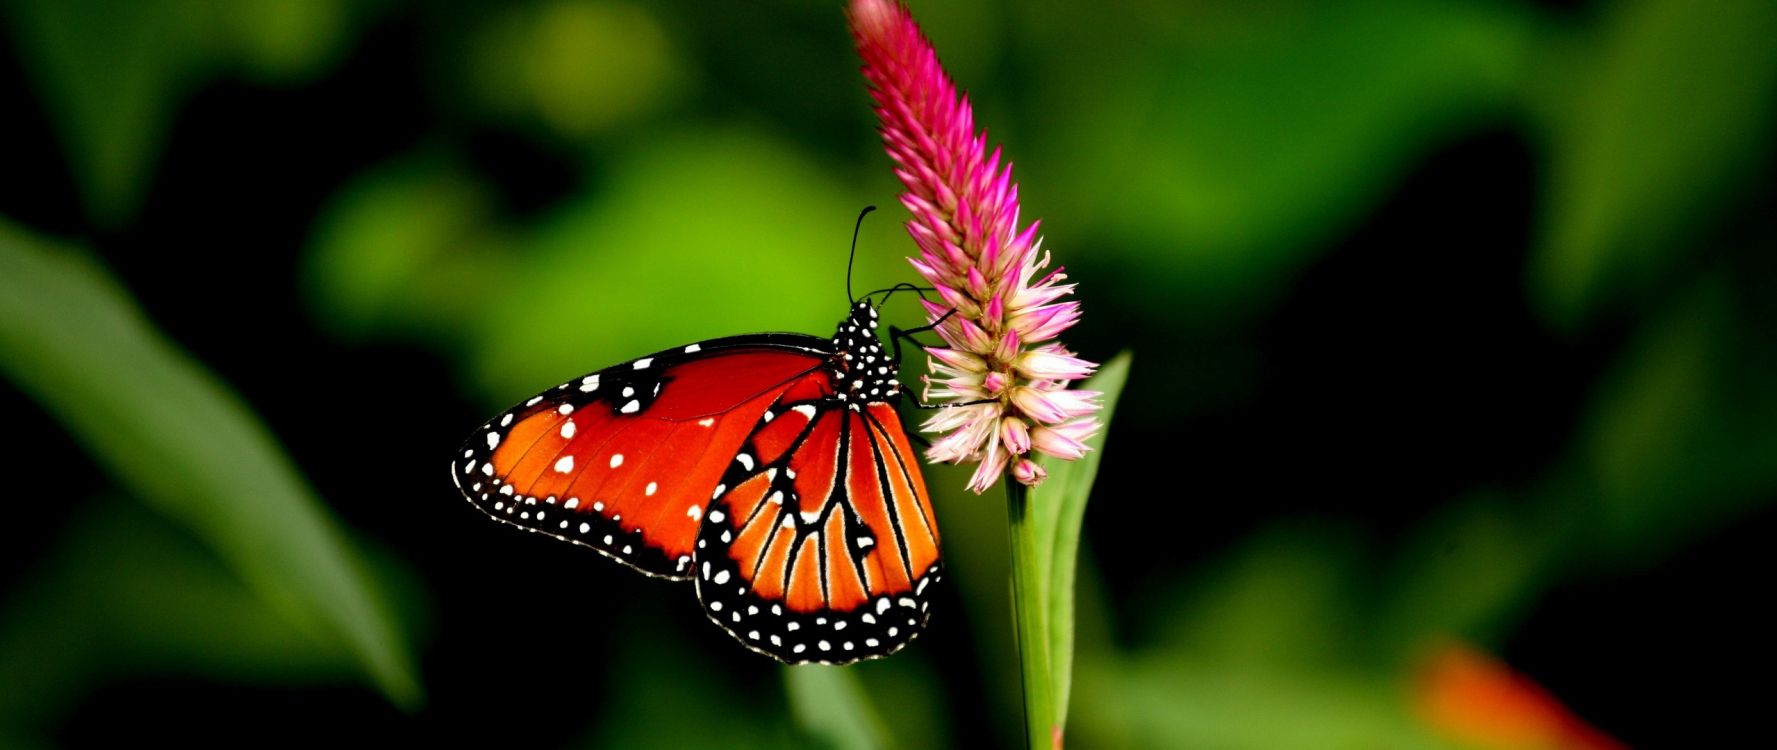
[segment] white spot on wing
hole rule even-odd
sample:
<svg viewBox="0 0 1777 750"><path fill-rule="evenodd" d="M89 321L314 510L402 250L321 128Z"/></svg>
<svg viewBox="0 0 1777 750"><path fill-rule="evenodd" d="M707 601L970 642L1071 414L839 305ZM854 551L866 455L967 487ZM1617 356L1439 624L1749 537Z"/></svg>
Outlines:
<svg viewBox="0 0 1777 750"><path fill-rule="evenodd" d="M634 369L639 370L645 369L649 367L653 361L652 358L642 358L634 362Z"/></svg>
<svg viewBox="0 0 1777 750"><path fill-rule="evenodd" d="M572 471L574 463L572 454L561 457L554 465L555 471L559 473L568 473Z"/></svg>
<svg viewBox="0 0 1777 750"><path fill-rule="evenodd" d="M573 420L565 420L560 429L560 434L563 439L572 439L576 433L577 428Z"/></svg>
<svg viewBox="0 0 1777 750"><path fill-rule="evenodd" d="M709 427L713 425L716 421L714 417L710 417L698 421L697 424L703 427Z"/></svg>
<svg viewBox="0 0 1777 750"><path fill-rule="evenodd" d="M653 496L656 492L658 488L658 484L655 482L649 482L644 491L645 496Z"/></svg>
<svg viewBox="0 0 1777 750"><path fill-rule="evenodd" d="M692 505L687 510L687 516L695 521L700 519L702 511L701 510L701 506L697 505Z"/></svg>
<svg viewBox="0 0 1777 750"><path fill-rule="evenodd" d="M500 441L500 436L497 432L488 432L486 437L489 449L491 450L497 447Z"/></svg>
<svg viewBox="0 0 1777 750"><path fill-rule="evenodd" d="M557 408L558 413L565 416L570 414L574 411L574 407L572 404L564 403Z"/></svg>
<svg viewBox="0 0 1777 750"><path fill-rule="evenodd" d="M701 350L700 345L696 344L692 344L685 347L683 351L688 354L691 353L695 353Z"/></svg>
<svg viewBox="0 0 1777 750"><path fill-rule="evenodd" d="M622 413L629 414L636 413L640 408L639 401L632 399L623 406L620 410Z"/></svg>
<svg viewBox="0 0 1777 750"><path fill-rule="evenodd" d="M624 458L623 454L618 453L611 456L609 463L610 468L618 468L623 464Z"/></svg>
<svg viewBox="0 0 1777 750"><path fill-rule="evenodd" d="M580 390L584 392L591 392L596 390L599 386L599 374L593 374L583 378Z"/></svg>

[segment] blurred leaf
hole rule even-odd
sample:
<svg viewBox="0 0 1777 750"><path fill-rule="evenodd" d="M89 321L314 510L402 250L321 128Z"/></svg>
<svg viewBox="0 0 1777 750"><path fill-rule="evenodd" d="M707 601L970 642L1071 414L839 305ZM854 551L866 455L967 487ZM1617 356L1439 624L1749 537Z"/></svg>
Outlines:
<svg viewBox="0 0 1777 750"><path fill-rule="evenodd" d="M0 369L56 416L124 486L208 543L270 606L318 639L340 641L385 695L398 704L411 707L421 699L411 656L386 601L377 595L357 555L273 439L239 398L157 332L115 281L83 255L44 244L6 223L0 226Z"/></svg>
<svg viewBox="0 0 1777 750"><path fill-rule="evenodd" d="M854 750L887 747L886 733L861 684L851 668L806 664L785 667L783 671L792 715L805 734L822 747Z"/></svg>
<svg viewBox="0 0 1777 750"><path fill-rule="evenodd" d="M951 691L934 688L954 678L958 671L974 669L949 660L934 660L932 656L942 651L922 638L925 648L904 650L893 658L873 660L852 665L851 672L870 701L865 706L881 736L883 747L925 748L946 746L955 726L957 707ZM943 627L956 629L949 632L959 635L967 615L953 610L945 617ZM985 726L986 719L972 711L964 711L971 727ZM892 723L883 722L883 717L892 717Z"/></svg>
<svg viewBox="0 0 1777 750"><path fill-rule="evenodd" d="M1093 450L1077 462L1041 458L1041 462L1048 473L1048 480L1031 492L1039 543L1050 565L1042 598L1048 605L1049 662L1055 724L1065 730L1073 667L1075 624L1075 580L1082 524L1115 408L1128 375L1132 355L1126 350L1105 364L1093 377L1078 386L1082 389L1102 392L1103 410L1097 415L1102 427L1098 435L1087 442Z"/></svg>
<svg viewBox="0 0 1777 750"><path fill-rule="evenodd" d="M1598 29L1578 39L1574 73L1546 91L1553 160L1539 252L1531 272L1545 311L1562 324L1575 324L1600 304L1659 285L1691 247L1684 241L1687 231L1724 205L1735 205L1735 191L1767 161L1777 101L1777 5L1767 0L1725 0L1700 4L1682 0L1628 0L1604 6Z"/></svg>
<svg viewBox="0 0 1777 750"><path fill-rule="evenodd" d="M1411 534L1395 566L1397 578L1388 589L1373 637L1379 656L1396 663L1410 656L1427 638L1457 636L1484 643L1497 642L1515 618L1544 591L1562 545L1570 538L1571 524L1554 523L1542 518L1528 521L1498 498L1481 495L1443 509Z"/></svg>
<svg viewBox="0 0 1777 750"><path fill-rule="evenodd" d="M196 541L171 529L166 521L126 502L109 499L79 513L62 543L0 616L0 672L19 678L0 681L0 726L27 731L52 727L95 682L150 673L260 682L308 682L352 676L356 664L335 639L318 640L278 613Z"/></svg>
<svg viewBox="0 0 1777 750"><path fill-rule="evenodd" d="M657 636L672 627L630 608L616 615L622 623L602 671L608 683L606 698L587 714L588 734L582 745L593 748L678 748L719 747L740 750L802 747L789 723L781 692L751 681L748 671L718 668L681 641ZM721 648L733 647L726 637L720 637ZM495 697L508 695L502 688L494 690Z"/></svg>
<svg viewBox="0 0 1777 750"><path fill-rule="evenodd" d="M1121 657L1082 661L1076 668L1075 710L1069 731L1082 746L1259 748L1445 748L1413 712L1405 664L1380 664L1368 658L1361 581L1362 547L1355 536L1317 524L1281 526L1262 532L1190 588L1188 597L1151 597L1156 601L1172 601L1156 615L1160 637Z"/></svg>
<svg viewBox="0 0 1777 750"><path fill-rule="evenodd" d="M586 0L549 0L539 3L509 5L482 30L473 44L472 86L477 94L500 112L537 118L557 133L578 137L592 136L616 124L637 119L677 97L689 80L669 39L649 7L627 3Z"/></svg>
<svg viewBox="0 0 1777 750"><path fill-rule="evenodd" d="M1259 670L1303 669L1346 665L1358 656L1362 630L1357 585L1361 546L1353 534L1322 521L1311 525L1299 522L1263 530L1217 567L1206 570L1187 596L1161 597L1161 601L1178 602L1162 615L1165 626L1163 644L1199 659Z"/></svg>
<svg viewBox="0 0 1777 750"><path fill-rule="evenodd" d="M516 261L505 250L500 230L493 225L493 198L455 164L440 156L419 155L376 168L336 193L317 221L305 260L306 286L318 315L336 333L355 340L393 334L451 339L498 293Z"/></svg>
<svg viewBox="0 0 1777 750"><path fill-rule="evenodd" d="M216 4L183 0L4 0L3 8L21 61L58 130L73 174L94 221L112 227L132 219L179 104L204 80L238 59L263 78L292 78L318 71L342 46L346 13L341 0L233 0Z"/></svg>
<svg viewBox="0 0 1777 750"><path fill-rule="evenodd" d="M342 56L360 17L385 3L381 0L229 0L225 2L206 4L206 9L215 14L213 36L222 50L233 55L250 75L267 82L287 82L308 79L323 71Z"/></svg>
<svg viewBox="0 0 1777 750"><path fill-rule="evenodd" d="M1049 196L1072 211L1069 233L1110 252L1152 284L1164 284L1171 299L1205 310L1250 311L1264 308L1299 266L1372 207L1422 153L1508 112L1538 19L1525 4L1398 0L1326 3L1290 1L1257 3L1215 2L1159 6L1096 6L1090 25L1060 4L1032 8L1042 66L1033 73L1031 114L1040 159L1027 154L1020 163L1033 197Z"/></svg>
<svg viewBox="0 0 1777 750"><path fill-rule="evenodd" d="M100 0L9 0L6 6L18 53L60 131L74 178L84 192L89 210L100 224L116 225L130 218L178 102L187 92L205 50L192 44L181 14L168 13L158 2L113 3Z"/></svg>
<svg viewBox="0 0 1777 750"><path fill-rule="evenodd" d="M1579 437L1581 471L1596 483L1596 505L1587 508L1598 520L1583 541L1605 551L1641 557L1653 556L1757 504L1769 504L1777 488L1777 389L1777 342L1771 316L1754 316L1726 280L1710 274L1655 315L1598 387ZM1764 290L1748 290L1741 293L1763 297Z"/></svg>
<svg viewBox="0 0 1777 750"><path fill-rule="evenodd" d="M1202 662L1181 653L1143 653L1120 664L1081 664L1076 734L1082 746L1213 748L1220 750L1273 750L1277 748L1417 748L1427 750L1459 747L1436 737L1411 711L1405 688L1399 680L1337 670L1255 669L1215 662Z"/></svg>
<svg viewBox="0 0 1777 750"><path fill-rule="evenodd" d="M745 129L689 131L657 137L611 166L606 191L564 206L528 243L517 278L506 290L462 289L459 294L505 293L487 300L487 313L472 330L475 371L499 394L523 394L620 359L712 337L757 331L788 330L826 336L845 315L845 261L853 221L865 201L838 185L794 150ZM899 255L912 245L904 237L894 245L860 244L856 275L857 291L911 277Z"/></svg>

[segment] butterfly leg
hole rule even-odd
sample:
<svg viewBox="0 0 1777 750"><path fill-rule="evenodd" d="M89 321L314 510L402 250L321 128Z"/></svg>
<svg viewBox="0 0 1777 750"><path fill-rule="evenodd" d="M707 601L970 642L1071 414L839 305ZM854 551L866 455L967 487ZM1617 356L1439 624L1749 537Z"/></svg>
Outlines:
<svg viewBox="0 0 1777 750"><path fill-rule="evenodd" d="M957 311L953 308L931 324L911 329L901 329L895 326L890 326L890 337L893 348L893 355L895 363L901 361L900 354L900 346L903 339L911 342L916 346L922 347L926 346L912 336L934 330Z"/></svg>

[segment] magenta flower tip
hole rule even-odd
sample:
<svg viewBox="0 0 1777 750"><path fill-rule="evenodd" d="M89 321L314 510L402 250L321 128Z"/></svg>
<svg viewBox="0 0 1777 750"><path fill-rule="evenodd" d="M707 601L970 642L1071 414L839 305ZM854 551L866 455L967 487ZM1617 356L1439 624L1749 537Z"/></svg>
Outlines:
<svg viewBox="0 0 1777 750"><path fill-rule="evenodd" d="M1073 355L1055 340L1080 319L1079 302L1062 299L1075 289L1059 268L1040 275L1050 262L1035 221L1019 229L1018 191L1011 162L976 129L969 100L958 92L907 9L895 0L852 0L849 15L887 153L906 191L899 199L912 217L906 226L920 252L909 264L936 289L940 302L924 302L925 312L947 346L928 348L930 375L925 377L927 398L951 402L923 424L925 431L944 434L926 452L931 461L979 463L967 487L981 493L1005 475L1029 487L1041 483L1047 473L1027 455L1033 452L1068 460L1079 459L1099 425L1090 415L1099 409L1097 392L1067 390L1067 384L1088 377L1098 365Z"/></svg>

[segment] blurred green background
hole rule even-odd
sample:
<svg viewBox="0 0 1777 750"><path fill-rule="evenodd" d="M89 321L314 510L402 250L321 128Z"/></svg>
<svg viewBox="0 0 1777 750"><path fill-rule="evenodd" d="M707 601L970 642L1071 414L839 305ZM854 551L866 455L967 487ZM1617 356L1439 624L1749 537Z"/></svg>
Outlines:
<svg viewBox="0 0 1777 750"><path fill-rule="evenodd" d="M846 242L860 206L891 208L864 224L856 275L860 290L912 279L901 213L837 2L181 0L0 0L0 403L11 483L0 533L0 746L100 746L173 739L201 745L426 739L558 747L1011 746L1022 740L1007 598L1004 498L963 493L964 472L930 469L952 578L928 633L901 655L853 668L856 685L747 654L704 622L691 591L487 522L457 498L444 474L452 449L486 415L549 384L645 352L717 335L773 329L825 333L842 314ZM1025 210L1076 282L1087 313L1068 343L1099 361L1127 347L1137 354L1086 519L1070 738L1076 747L1371 748L1506 746L1451 734L1415 706L1427 654L1448 642L1473 644L1537 681L1592 725L1633 746L1708 746L1768 732L1763 692L1745 685L1772 667L1768 600L1777 517L1777 162L1777 5L1765 0L1430 0L955 3L910 3L984 124L1017 164ZM854 686L873 720L835 727L825 712Z"/></svg>

